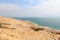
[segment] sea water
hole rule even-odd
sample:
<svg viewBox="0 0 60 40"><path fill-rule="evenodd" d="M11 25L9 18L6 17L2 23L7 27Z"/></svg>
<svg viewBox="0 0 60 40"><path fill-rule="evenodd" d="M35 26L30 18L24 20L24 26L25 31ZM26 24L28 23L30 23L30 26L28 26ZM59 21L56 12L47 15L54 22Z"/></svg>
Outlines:
<svg viewBox="0 0 60 40"><path fill-rule="evenodd" d="M14 19L23 20L30 21L39 25L43 26L47 26L54 29L60 29L60 18L47 18L35 17L17 17Z"/></svg>

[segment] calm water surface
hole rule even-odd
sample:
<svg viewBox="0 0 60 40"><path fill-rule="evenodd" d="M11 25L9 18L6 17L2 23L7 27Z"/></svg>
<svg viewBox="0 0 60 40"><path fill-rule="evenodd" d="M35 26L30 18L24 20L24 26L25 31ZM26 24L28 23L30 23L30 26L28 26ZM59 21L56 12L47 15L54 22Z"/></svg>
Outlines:
<svg viewBox="0 0 60 40"><path fill-rule="evenodd" d="M39 25L46 26L47 26L54 29L60 29L60 18L45 18L33 17L17 17L14 19L22 20L26 20L30 21Z"/></svg>

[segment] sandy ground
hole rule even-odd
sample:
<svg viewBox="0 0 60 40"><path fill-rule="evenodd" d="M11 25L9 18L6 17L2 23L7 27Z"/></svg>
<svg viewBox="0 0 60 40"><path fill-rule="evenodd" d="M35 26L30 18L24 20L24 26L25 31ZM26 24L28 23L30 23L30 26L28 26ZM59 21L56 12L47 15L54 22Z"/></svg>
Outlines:
<svg viewBox="0 0 60 40"><path fill-rule="evenodd" d="M30 22L21 20L17 20L12 18L0 17L0 40L60 40L60 30L58 33L51 29L52 28L47 28L40 26L34 24Z"/></svg>

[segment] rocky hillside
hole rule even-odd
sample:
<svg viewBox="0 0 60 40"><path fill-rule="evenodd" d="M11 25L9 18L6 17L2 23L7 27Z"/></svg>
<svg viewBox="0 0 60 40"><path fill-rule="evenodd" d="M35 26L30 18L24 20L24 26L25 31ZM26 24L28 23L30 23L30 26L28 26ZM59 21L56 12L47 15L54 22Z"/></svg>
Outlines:
<svg viewBox="0 0 60 40"><path fill-rule="evenodd" d="M12 18L0 17L0 40L60 40L60 30L53 30L50 28L36 25L28 21L21 20L17 20Z"/></svg>

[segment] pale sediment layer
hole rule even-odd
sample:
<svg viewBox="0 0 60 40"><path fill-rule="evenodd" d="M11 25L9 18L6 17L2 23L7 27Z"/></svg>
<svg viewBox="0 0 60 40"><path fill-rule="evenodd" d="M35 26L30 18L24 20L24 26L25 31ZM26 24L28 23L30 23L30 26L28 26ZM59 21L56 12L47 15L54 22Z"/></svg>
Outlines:
<svg viewBox="0 0 60 40"><path fill-rule="evenodd" d="M54 30L48 27L40 26L34 24L30 22L22 20L17 20L12 18L0 17L0 40L60 40L60 30Z"/></svg>

